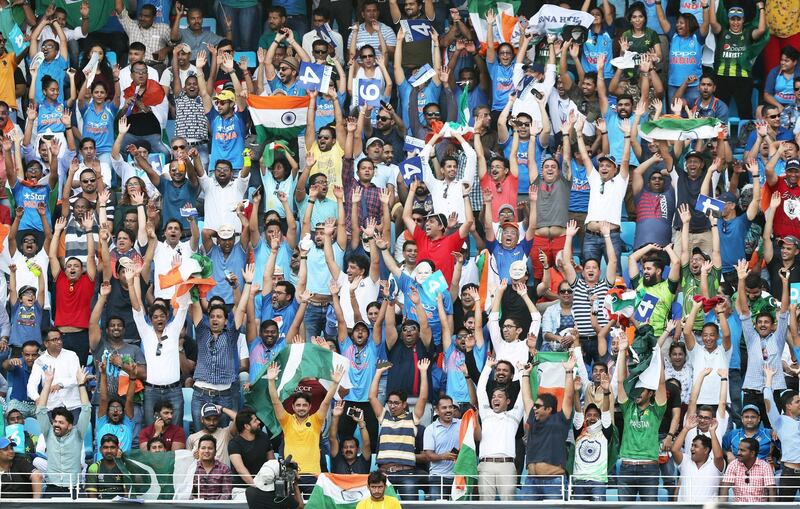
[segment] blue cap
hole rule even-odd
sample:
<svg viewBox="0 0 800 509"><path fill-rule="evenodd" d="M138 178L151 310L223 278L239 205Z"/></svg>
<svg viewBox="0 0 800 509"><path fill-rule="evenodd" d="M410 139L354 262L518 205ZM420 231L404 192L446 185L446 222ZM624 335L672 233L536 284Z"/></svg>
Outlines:
<svg viewBox="0 0 800 509"><path fill-rule="evenodd" d="M16 443L5 437L0 437L0 449L5 449L10 446L14 446L17 444Z"/></svg>
<svg viewBox="0 0 800 509"><path fill-rule="evenodd" d="M760 416L761 414L759 407L753 404L747 404L749 405L745 405L742 409L742 413L744 413L744 411L751 410L755 412Z"/></svg>
<svg viewBox="0 0 800 509"><path fill-rule="evenodd" d="M718 198L720 201L728 203L728 202L732 203L736 203L737 199L735 195L729 191L725 191L718 196Z"/></svg>
<svg viewBox="0 0 800 509"><path fill-rule="evenodd" d="M597 158L598 162L605 160L609 161L610 162L615 166L617 166L617 162L614 156L609 154L607 155L602 155Z"/></svg>

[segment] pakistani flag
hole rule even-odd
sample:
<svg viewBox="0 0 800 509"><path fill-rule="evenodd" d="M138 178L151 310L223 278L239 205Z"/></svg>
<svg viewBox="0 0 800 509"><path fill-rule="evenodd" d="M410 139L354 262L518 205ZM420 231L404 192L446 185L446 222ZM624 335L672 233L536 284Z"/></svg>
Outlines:
<svg viewBox="0 0 800 509"><path fill-rule="evenodd" d="M36 2L38 16L43 15L48 5L53 5L58 8L59 7L65 10L67 14L67 25L70 27L79 27L81 24L81 18L80 9L82 2L79 0L49 0L46 2ZM90 8L89 13L89 31L93 32L103 27L111 16L115 6L114 0L91 0L89 3Z"/></svg>
<svg viewBox="0 0 800 509"><path fill-rule="evenodd" d="M251 117L256 126L258 143L268 140L289 140L298 136L305 128L307 121L307 110L310 98L306 96L295 97L280 94L269 96L260 96L250 95L247 100Z"/></svg>
<svg viewBox="0 0 800 509"><path fill-rule="evenodd" d="M266 168L271 168L275 160L276 152L279 150L289 154L294 155L289 148L289 144L285 141L281 140L277 140L266 145L262 157L262 161Z"/></svg>
<svg viewBox="0 0 800 509"><path fill-rule="evenodd" d="M460 428L459 439L460 446L457 458L454 467L454 472L455 476L451 492L451 500L458 500L470 494L474 488L478 477L476 448L474 438L474 431L475 427L476 413L474 409L470 409L462 415Z"/></svg>
<svg viewBox="0 0 800 509"><path fill-rule="evenodd" d="M459 100L458 109L458 116L457 123L466 126L470 125L471 118L471 114L469 106L469 93L468 84L465 84L464 88L461 93Z"/></svg>
<svg viewBox="0 0 800 509"><path fill-rule="evenodd" d="M293 393L301 380L309 378L318 379L323 386L327 388L331 385L331 375L336 367L340 365L349 368L350 364L349 360L343 356L311 343L289 345L278 353L273 360L280 366L281 370L276 382L276 388L282 402L288 399ZM268 369L267 364L260 372L245 399L248 406L254 408L258 417L269 429L271 434L275 436L281 432L281 428L275 416L268 391L268 381L265 376ZM348 389L352 387L346 368L343 378L340 383L340 387Z"/></svg>
<svg viewBox="0 0 800 509"><path fill-rule="evenodd" d="M704 118L683 118L670 115L666 115L655 121L649 121L643 124L640 129L641 137L647 141L660 140L676 141L704 139L711 139L716 137L722 128L722 125L719 119L710 117Z"/></svg>
<svg viewBox="0 0 800 509"><path fill-rule="evenodd" d="M192 498L192 491L197 461L190 450L180 450L154 453L145 451L133 450L124 454L117 464L124 474L124 484L130 491L129 498L135 498L149 500L188 500Z"/></svg>
<svg viewBox="0 0 800 509"><path fill-rule="evenodd" d="M351 475L322 473L318 477L309 500L306 504L308 508L319 509L355 509L359 501L371 497L367 483L368 474L349 474ZM387 487L384 493L384 498L398 498L392 485L387 482Z"/></svg>

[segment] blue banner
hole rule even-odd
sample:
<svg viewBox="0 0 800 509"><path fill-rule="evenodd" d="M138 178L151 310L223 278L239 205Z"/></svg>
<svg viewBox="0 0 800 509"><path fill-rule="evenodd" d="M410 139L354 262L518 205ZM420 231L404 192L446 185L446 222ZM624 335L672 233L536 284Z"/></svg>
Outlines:
<svg viewBox="0 0 800 509"><path fill-rule="evenodd" d="M405 34L405 41L408 42L432 40L432 26L428 21L422 20L401 20L401 26L404 30Z"/></svg>
<svg viewBox="0 0 800 509"><path fill-rule="evenodd" d="M695 209L696 210L701 212L706 215L709 211L717 214L721 213L725 206L725 202L710 197L702 194L700 194L696 202Z"/></svg>
<svg viewBox="0 0 800 509"><path fill-rule="evenodd" d="M652 295L644 294L641 300L637 306L633 317L637 322L644 323L649 319L653 312L657 303L660 302L658 298Z"/></svg>
<svg viewBox="0 0 800 509"><path fill-rule="evenodd" d="M406 185L410 185L413 180L422 180L421 158L417 156L406 159L401 162L399 168Z"/></svg>
<svg viewBox="0 0 800 509"><path fill-rule="evenodd" d="M379 107L383 89L382 81L378 79L372 79L361 78L357 79L358 87L359 106L367 105L375 108Z"/></svg>

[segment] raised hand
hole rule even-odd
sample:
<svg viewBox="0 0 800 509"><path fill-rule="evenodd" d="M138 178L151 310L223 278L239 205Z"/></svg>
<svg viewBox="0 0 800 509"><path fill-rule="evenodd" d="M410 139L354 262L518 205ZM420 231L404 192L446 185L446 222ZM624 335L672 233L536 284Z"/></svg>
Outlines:
<svg viewBox="0 0 800 509"><path fill-rule="evenodd" d="M268 380L276 380L279 375L281 370L279 366L276 362L273 362L269 365L268 370L266 376Z"/></svg>

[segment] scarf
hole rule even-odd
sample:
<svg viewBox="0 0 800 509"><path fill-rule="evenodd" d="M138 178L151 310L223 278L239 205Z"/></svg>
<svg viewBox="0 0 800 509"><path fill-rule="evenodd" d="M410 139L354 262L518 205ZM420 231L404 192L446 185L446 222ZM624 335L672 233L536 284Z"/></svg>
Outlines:
<svg viewBox="0 0 800 509"><path fill-rule="evenodd" d="M706 298L700 295L693 296L693 300L702 304L703 312L708 313L715 308L717 304L723 301L723 299L719 297Z"/></svg>
<svg viewBox="0 0 800 509"><path fill-rule="evenodd" d="M151 108L160 105L164 100L166 96L164 90L158 82L148 79L144 86L144 90L132 83L129 87L124 90L123 95L126 100L136 96L141 100L142 104ZM137 104L134 104L132 113L141 113Z"/></svg>

